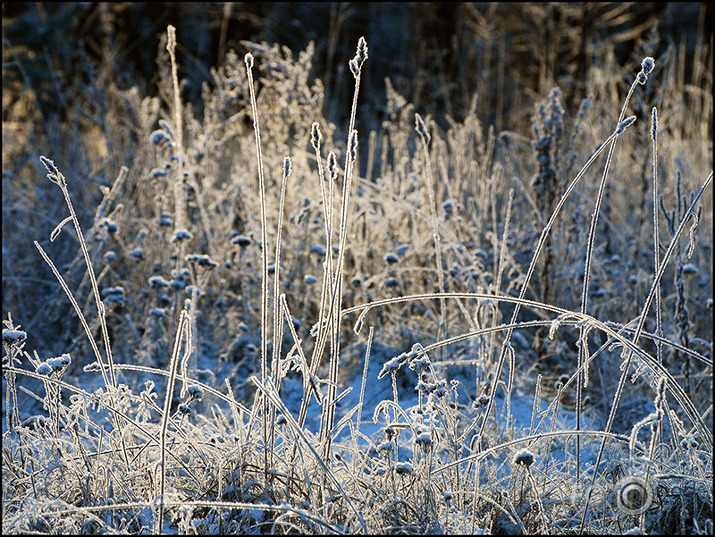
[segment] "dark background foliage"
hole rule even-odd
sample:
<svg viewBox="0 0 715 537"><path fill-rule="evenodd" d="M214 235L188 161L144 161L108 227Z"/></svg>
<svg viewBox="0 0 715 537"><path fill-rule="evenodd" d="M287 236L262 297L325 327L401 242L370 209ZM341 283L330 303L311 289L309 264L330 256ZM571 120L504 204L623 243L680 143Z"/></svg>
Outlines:
<svg viewBox="0 0 715 537"><path fill-rule="evenodd" d="M120 166L130 164L136 141L130 128L122 145L94 147L92 133L82 132L83 116L97 128L107 117L99 94L111 85L123 91L138 88L140 96L159 94L158 56L165 53L159 43L169 23L177 27L179 79L183 81L182 97L201 118L202 85L210 80L210 69L223 64L226 52L233 49L242 57L248 41L284 44L296 55L314 41L313 77L322 81L325 93L323 115L335 124L338 137L344 140L353 85L347 66L359 37L365 35L370 50L361 89L357 129L362 133L378 130L391 114L386 105L385 79L389 77L396 91L424 115L429 114L443 129L448 126L447 116L463 121L475 94L479 118L484 125L529 135L536 102L542 102L553 86L560 86L565 110L572 115L589 92L586 70L604 60L604 50L612 48L617 62L628 72L637 68L644 54L637 45L648 39L651 55L658 57L668 48L679 51L685 86L691 81L692 57L700 46L700 58L712 58L712 3L283 3L3 3L3 312L11 311L22 325L32 329L41 319L44 330L52 332L47 313L47 296L65 300L39 261L31 240L46 236L66 214L53 185L46 181L38 160L39 154L50 154L71 168L68 174L89 182L73 181L69 188L85 229L91 224L100 195L95 183L110 184ZM76 257L76 246L69 240L45 245L60 269ZM107 166L98 167L87 155L107 153ZM46 333L36 344L53 346ZM712 140L711 122L703 136Z"/></svg>
<svg viewBox="0 0 715 537"><path fill-rule="evenodd" d="M84 53L107 76L128 88L138 84L147 95L156 91L156 59L158 43L168 24L178 27L180 78L186 80L183 97L200 106L201 84L209 79L209 67L221 65L227 50L234 49L241 55L246 50L241 41L276 43L287 46L296 54L314 40L316 47L313 74L325 83L329 119L339 123L347 109L331 104L349 99L352 90L344 75L358 38L365 35L371 51L363 95L379 109L384 106L384 78L389 76L398 91L417 106L439 117L445 112L460 120L473 92L480 91L480 107L497 127L503 126L510 109L499 99L521 87L543 94L543 79L579 81L565 88L567 107L586 97L584 74L606 42L615 45L615 55L621 66L632 60L636 41L657 22L659 51L683 44L691 56L700 38L707 47L712 41L712 3L446 3L114 3L39 3L3 3L3 46L12 50L12 57L4 58L3 89L15 89L29 85L40 92L43 115L62 113L64 87L80 82L84 73L80 59Z"/></svg>

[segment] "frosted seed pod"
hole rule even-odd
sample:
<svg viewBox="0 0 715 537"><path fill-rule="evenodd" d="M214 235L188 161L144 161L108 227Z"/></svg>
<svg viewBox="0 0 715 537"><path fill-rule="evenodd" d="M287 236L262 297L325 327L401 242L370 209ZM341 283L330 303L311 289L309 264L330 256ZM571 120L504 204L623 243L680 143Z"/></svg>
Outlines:
<svg viewBox="0 0 715 537"><path fill-rule="evenodd" d="M36 372L41 375L49 375L53 370L52 368L47 362L43 362L37 367Z"/></svg>
<svg viewBox="0 0 715 537"><path fill-rule="evenodd" d="M318 151L322 140L322 136L318 122L313 122L311 130L311 144L314 150Z"/></svg>
<svg viewBox="0 0 715 537"><path fill-rule="evenodd" d="M362 36L359 38L356 59L362 64L368 57L368 51L367 44L365 38Z"/></svg>
<svg viewBox="0 0 715 537"><path fill-rule="evenodd" d="M654 67L655 63L655 60L651 57L647 57L642 60L641 67L642 67L642 71L645 75L649 75L652 71Z"/></svg>
<svg viewBox="0 0 715 537"><path fill-rule="evenodd" d="M349 141L349 152L351 160L355 161L357 157L358 138L358 134L357 130L352 130Z"/></svg>
<svg viewBox="0 0 715 537"><path fill-rule="evenodd" d="M25 331L18 330L2 329L2 338L4 343L11 344L15 344L26 339L27 335Z"/></svg>
<svg viewBox="0 0 715 537"><path fill-rule="evenodd" d="M395 464L395 472L399 475L408 475L412 473L413 469L412 465L408 462L399 462Z"/></svg>
<svg viewBox="0 0 715 537"><path fill-rule="evenodd" d="M635 122L636 118L636 116L630 116L623 121L619 124L616 130L616 133L619 134L623 133L629 126Z"/></svg>
<svg viewBox="0 0 715 537"><path fill-rule="evenodd" d="M378 451L384 456L388 456L390 452L392 452L395 446L394 442L391 440L389 441L385 441L378 445Z"/></svg>
<svg viewBox="0 0 715 537"><path fill-rule="evenodd" d="M518 465L516 466L522 465L528 468L533 464L534 460L534 454L525 449L516 454L513 459L513 464Z"/></svg>
<svg viewBox="0 0 715 537"><path fill-rule="evenodd" d="M194 385L193 385L188 388L188 391L190 399L199 401L202 400L204 393L202 388L198 386Z"/></svg>
<svg viewBox="0 0 715 537"><path fill-rule="evenodd" d="M349 61L349 66L352 73L356 78L359 76L360 72L360 68L356 59L354 58Z"/></svg>

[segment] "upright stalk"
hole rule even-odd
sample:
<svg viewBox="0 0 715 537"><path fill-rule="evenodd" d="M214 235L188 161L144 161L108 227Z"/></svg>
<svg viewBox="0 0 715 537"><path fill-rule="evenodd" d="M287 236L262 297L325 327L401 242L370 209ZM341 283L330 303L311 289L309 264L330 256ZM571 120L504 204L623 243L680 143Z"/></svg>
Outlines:
<svg viewBox="0 0 715 537"><path fill-rule="evenodd" d="M430 140L430 136L422 118L419 114L415 114L415 129L421 137L426 171L427 183L432 218L433 238L435 247L436 261L436 267L438 279L439 292L444 294L444 281L441 250L441 238L438 231L438 224L434 188L434 184L428 146ZM442 340L445 334L446 328L446 323L445 302L444 298L440 298L440 323L438 329L438 340Z"/></svg>
<svg viewBox="0 0 715 537"><path fill-rule="evenodd" d="M254 85L252 70L254 62L253 55L249 52L245 56L253 119L253 123L256 145L259 186L261 229L261 263L262 267L261 288L261 381L265 386L268 373L267 354L268 302L268 278L267 255L267 235L265 189L260 134ZM262 396L263 406L262 418L263 422L264 457L264 470L267 483L268 469L268 449L267 416L268 405L266 399Z"/></svg>
<svg viewBox="0 0 715 537"><path fill-rule="evenodd" d="M339 368L340 348L340 329L342 298L342 280L349 221L349 211L352 182L353 166L356 158L358 138L357 133L354 129L362 66L368 55L367 43L362 36L358 43L356 56L348 63L355 80L355 87L348 131L348 141L345 165L345 173L342 200L340 228L340 235L338 259L336 264L331 296L331 312L328 317L332 319L331 338L331 348L328 396L323 408L321 423L320 439L324 447L324 456L329 459L335 413L335 403Z"/></svg>
<svg viewBox="0 0 715 537"><path fill-rule="evenodd" d="M605 191L608 174L615 150L617 138L614 138L610 145L595 204L588 236L582 292L581 313L586 315L588 304L588 294L590 281L591 269L596 229L600 213L601 206ZM577 397L576 404L576 430L581 431L582 411L582 390L588 383L588 364L586 360L588 349L587 327L581 327L579 336L578 365ZM626 127L622 126L629 101L637 85L646 83L647 76L652 70L654 66L653 58L645 58L642 63L642 69L635 78L629 90L620 113L617 124L617 131L622 131ZM580 481L580 436L576 435L576 480Z"/></svg>

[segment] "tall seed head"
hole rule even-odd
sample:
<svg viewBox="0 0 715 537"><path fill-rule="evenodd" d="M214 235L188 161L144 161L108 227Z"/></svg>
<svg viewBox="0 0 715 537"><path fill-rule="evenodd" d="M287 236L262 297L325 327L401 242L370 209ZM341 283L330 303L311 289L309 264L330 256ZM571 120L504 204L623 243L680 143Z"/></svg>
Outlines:
<svg viewBox="0 0 715 537"><path fill-rule="evenodd" d="M367 45L364 37L361 37L358 42L357 52L355 56L349 63L350 69L356 79L360 74L363 63L368 58L368 54Z"/></svg>
<svg viewBox="0 0 715 537"><path fill-rule="evenodd" d="M331 151L328 156L328 169L331 176L331 180L335 180L338 174L337 157L333 151Z"/></svg>
<svg viewBox="0 0 715 537"><path fill-rule="evenodd" d="M322 135L317 122L312 123L311 136L311 144L315 151L319 151L322 139Z"/></svg>
<svg viewBox="0 0 715 537"><path fill-rule="evenodd" d="M651 120L652 118L651 125L651 139L655 142L657 138L658 124L658 119L657 108L654 106L652 109Z"/></svg>
<svg viewBox="0 0 715 537"><path fill-rule="evenodd" d="M352 130L349 141L349 152L351 160L355 161L357 157L358 135L357 130Z"/></svg>
<svg viewBox="0 0 715 537"><path fill-rule="evenodd" d="M648 76L652 71L654 67L655 62L652 57L647 57L642 60L641 66L641 70L637 76L637 80L639 84L644 85L647 81Z"/></svg>
<svg viewBox="0 0 715 537"><path fill-rule="evenodd" d="M431 138L423 120L417 112L415 115L415 129L420 135L426 143L429 143Z"/></svg>
<svg viewBox="0 0 715 537"><path fill-rule="evenodd" d="M166 49L169 53L173 55L175 50L176 44L176 28L170 24L167 28L168 39L167 42Z"/></svg>
<svg viewBox="0 0 715 537"><path fill-rule="evenodd" d="M630 116L621 122L618 126L615 133L619 134L623 133L629 126L635 122L636 118L636 116L632 115L634 116Z"/></svg>
<svg viewBox="0 0 715 537"><path fill-rule="evenodd" d="M361 65L368 57L368 50L366 41L364 37L360 37L358 44L357 53L356 57Z"/></svg>

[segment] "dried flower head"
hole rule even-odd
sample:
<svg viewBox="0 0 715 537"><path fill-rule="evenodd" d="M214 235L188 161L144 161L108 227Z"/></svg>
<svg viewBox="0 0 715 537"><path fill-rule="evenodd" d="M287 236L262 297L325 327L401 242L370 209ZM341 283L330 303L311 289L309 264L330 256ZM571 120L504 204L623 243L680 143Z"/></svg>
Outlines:
<svg viewBox="0 0 715 537"><path fill-rule="evenodd" d="M654 58L650 57L647 57L642 60L641 67L642 65L642 71L646 76L650 74L654 68L655 62Z"/></svg>
<svg viewBox="0 0 715 537"><path fill-rule="evenodd" d="M522 465L526 467L526 468L530 467L533 463L535 459L534 454L526 449L516 453L512 460L514 465Z"/></svg>
<svg viewBox="0 0 715 537"><path fill-rule="evenodd" d="M192 237L191 233L186 230L182 229L176 231L171 243L175 243L184 240L190 240Z"/></svg>
<svg viewBox="0 0 715 537"><path fill-rule="evenodd" d="M209 255L194 254L190 254L185 256L186 261L192 263L196 263L198 266L207 268L212 269L219 265L211 259Z"/></svg>
<svg viewBox="0 0 715 537"><path fill-rule="evenodd" d="M407 462L399 462L395 464L395 471L397 475L408 475L413 472L413 468L411 463Z"/></svg>
<svg viewBox="0 0 715 537"><path fill-rule="evenodd" d="M415 437L415 442L424 449L428 449L432 444L432 436L430 430L425 427L421 427L418 431Z"/></svg>
<svg viewBox="0 0 715 537"><path fill-rule="evenodd" d="M198 401L202 400L204 393L202 388L196 385L191 385L188 389L189 398L192 400L196 400Z"/></svg>
<svg viewBox="0 0 715 537"><path fill-rule="evenodd" d="M484 394L474 401L473 406L474 409L479 409L485 407L489 404L490 399L488 395Z"/></svg>
<svg viewBox="0 0 715 537"><path fill-rule="evenodd" d="M43 362L37 367L36 372L41 375L48 375L52 372L52 368L47 362Z"/></svg>
<svg viewBox="0 0 715 537"><path fill-rule="evenodd" d="M19 330L4 329L2 331L2 336L3 342L10 345L18 343L26 339L27 335L25 331Z"/></svg>

